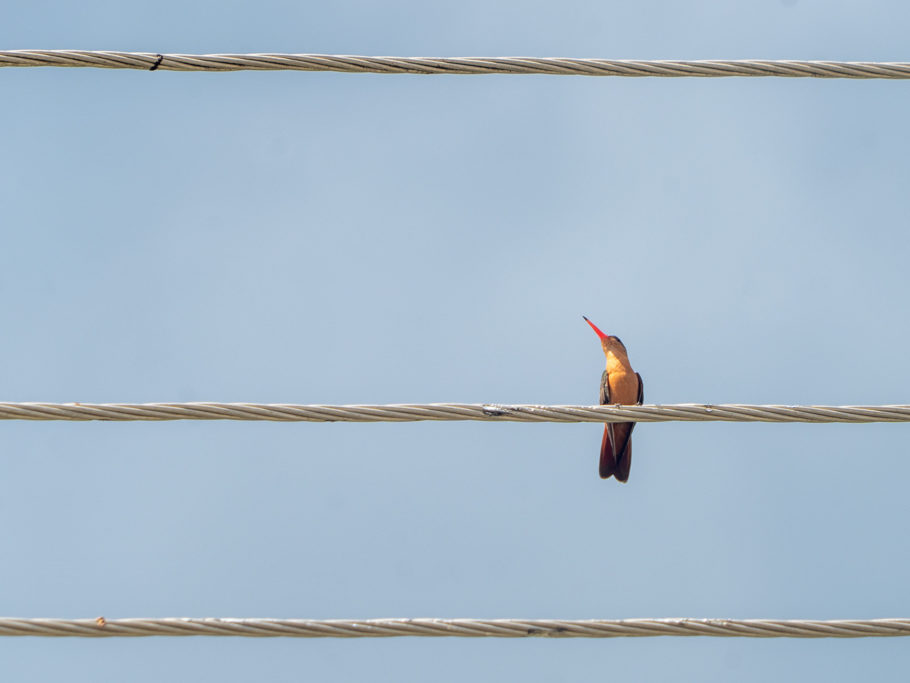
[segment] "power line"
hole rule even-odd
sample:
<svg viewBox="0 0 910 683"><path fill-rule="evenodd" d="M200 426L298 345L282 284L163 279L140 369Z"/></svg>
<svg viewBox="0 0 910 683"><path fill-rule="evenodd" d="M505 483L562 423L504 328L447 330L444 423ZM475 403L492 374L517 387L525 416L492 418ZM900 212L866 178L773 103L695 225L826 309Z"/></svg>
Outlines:
<svg viewBox="0 0 910 683"><path fill-rule="evenodd" d="M587 422L668 422L672 421L737 422L867 423L876 422L910 422L910 405L837 406L754 405L734 404L688 404L625 406L617 405L528 405L440 403L426 404L350 405L312 405L196 402L188 403L56 403L0 402L0 420L130 421L223 420L301 422L400 422L423 421L548 422L570 423Z"/></svg>
<svg viewBox="0 0 910 683"><path fill-rule="evenodd" d="M346 620L195 618L107 619L57 619L0 617L0 636L102 637L187 636L298 637L307 638L334 637L347 638L419 636L428 637L505 637L592 638L670 636L698 636L780 638L848 638L910 636L910 619L835 620L699 619L561 620L541 619L440 619L434 618Z"/></svg>
<svg viewBox="0 0 910 683"><path fill-rule="evenodd" d="M264 53L260 54L173 54L86 50L0 50L0 67L52 66L57 67L84 67L162 71L209 71L276 70L321 71L352 73L460 74L464 75L513 74L642 77L777 77L875 79L910 79L910 62L875 62L792 60L631 60L513 57L393 57L346 55Z"/></svg>

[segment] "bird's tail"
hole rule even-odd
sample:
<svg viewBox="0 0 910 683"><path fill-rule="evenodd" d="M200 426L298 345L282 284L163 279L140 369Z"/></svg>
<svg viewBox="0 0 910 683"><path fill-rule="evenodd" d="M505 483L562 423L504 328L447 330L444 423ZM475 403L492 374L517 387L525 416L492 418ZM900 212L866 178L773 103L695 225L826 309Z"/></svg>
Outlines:
<svg viewBox="0 0 910 683"><path fill-rule="evenodd" d="M617 423L613 425L613 443L615 463L614 476L617 481L624 482L628 480L631 467L631 434L634 427L635 423Z"/></svg>
<svg viewBox="0 0 910 683"><path fill-rule="evenodd" d="M607 423L605 427L601 446L599 466L599 471L601 479L606 479L612 476L616 468L616 462L613 450L613 441L611 433L612 424Z"/></svg>
<svg viewBox="0 0 910 683"><path fill-rule="evenodd" d="M628 481L631 465L631 439L628 439L624 450L617 460L614 475L616 480L624 483Z"/></svg>

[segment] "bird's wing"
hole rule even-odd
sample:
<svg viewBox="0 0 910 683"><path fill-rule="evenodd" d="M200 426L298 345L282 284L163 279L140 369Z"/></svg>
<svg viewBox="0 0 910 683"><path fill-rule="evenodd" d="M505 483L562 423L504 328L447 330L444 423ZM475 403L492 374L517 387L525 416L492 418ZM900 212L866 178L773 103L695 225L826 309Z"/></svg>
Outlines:
<svg viewBox="0 0 910 683"><path fill-rule="evenodd" d="M605 370L603 373L600 388L600 393L599 397L600 405L608 405L610 402L610 392L608 380L610 374Z"/></svg>
<svg viewBox="0 0 910 683"><path fill-rule="evenodd" d="M636 377L637 375L639 385L638 389L637 402L638 406L643 404L643 399L644 395L643 390L643 381L640 374L636 372Z"/></svg>

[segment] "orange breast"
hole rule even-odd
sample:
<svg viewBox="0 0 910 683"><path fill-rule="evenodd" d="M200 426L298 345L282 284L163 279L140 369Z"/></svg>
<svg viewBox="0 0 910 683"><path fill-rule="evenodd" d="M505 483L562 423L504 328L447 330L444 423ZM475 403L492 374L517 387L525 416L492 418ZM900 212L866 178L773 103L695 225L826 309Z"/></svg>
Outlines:
<svg viewBox="0 0 910 683"><path fill-rule="evenodd" d="M610 402L621 404L633 404L637 403L638 397L638 379L634 372L614 371L609 373L608 378L608 382L610 390Z"/></svg>

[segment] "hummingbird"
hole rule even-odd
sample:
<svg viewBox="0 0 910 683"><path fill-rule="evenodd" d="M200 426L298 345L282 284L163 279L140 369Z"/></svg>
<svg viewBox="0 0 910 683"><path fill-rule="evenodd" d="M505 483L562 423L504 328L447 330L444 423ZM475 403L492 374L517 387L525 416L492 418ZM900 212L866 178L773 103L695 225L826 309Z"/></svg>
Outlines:
<svg viewBox="0 0 910 683"><path fill-rule="evenodd" d="M606 368L602 375L599 400L601 405L619 404L628 405L641 405L643 401L643 384L641 376L633 370L630 364L626 348L618 337L605 334L584 315L585 320L599 337L606 357ZM628 480L631 464L631 434L635 426L634 422L606 423L600 451L599 472L601 478L605 479L614 476L620 483Z"/></svg>

